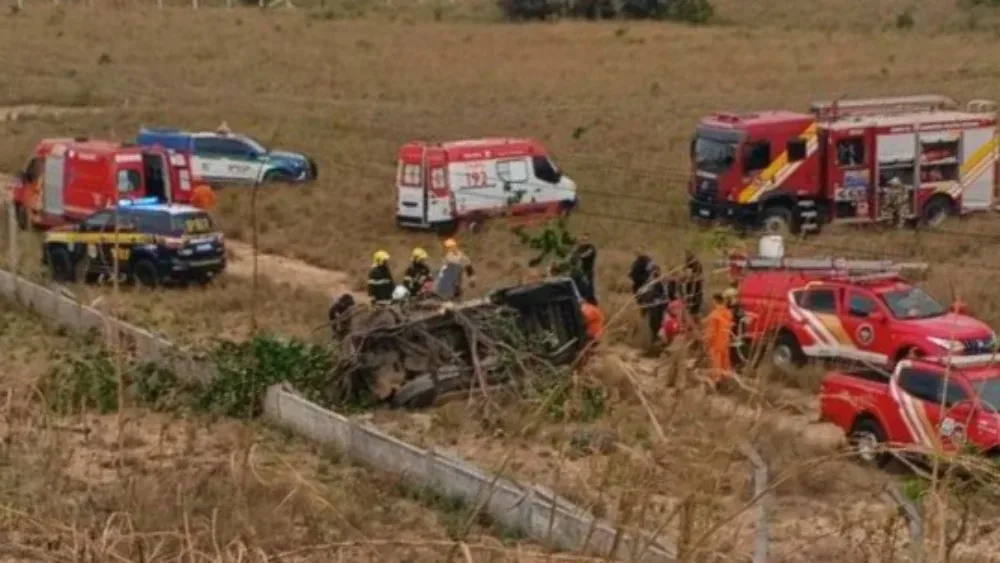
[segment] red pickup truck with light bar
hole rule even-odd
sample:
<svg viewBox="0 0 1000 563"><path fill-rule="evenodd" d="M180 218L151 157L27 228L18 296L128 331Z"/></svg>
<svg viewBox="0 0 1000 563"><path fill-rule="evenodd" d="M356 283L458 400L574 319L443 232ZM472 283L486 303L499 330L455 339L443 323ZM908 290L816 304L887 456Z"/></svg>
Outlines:
<svg viewBox="0 0 1000 563"><path fill-rule="evenodd" d="M934 452L953 454L969 446L991 457L1000 457L1000 357L994 354L984 355L910 359L899 362L891 375L872 370L834 371L827 374L822 383L820 394L821 418L842 428L862 460L880 466L888 462L896 451L919 455Z"/></svg>
<svg viewBox="0 0 1000 563"><path fill-rule="evenodd" d="M738 281L739 303L748 320L747 336L751 344L770 348L772 362L781 369L799 368L810 359L846 360L880 366L891 366L907 356L926 356L980 354L995 351L995 333L987 324L964 313L963 306L946 307L902 276L903 271L925 271L928 265L921 263L908 264L869 260L770 258L736 258L728 262L731 273Z"/></svg>

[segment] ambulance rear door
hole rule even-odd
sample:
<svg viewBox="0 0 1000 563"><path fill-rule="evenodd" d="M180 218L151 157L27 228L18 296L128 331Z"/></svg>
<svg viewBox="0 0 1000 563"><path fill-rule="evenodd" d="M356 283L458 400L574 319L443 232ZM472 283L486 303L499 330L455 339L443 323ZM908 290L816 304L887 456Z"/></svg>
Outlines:
<svg viewBox="0 0 1000 563"><path fill-rule="evenodd" d="M426 188L426 174L424 166L426 146L422 143L410 143L402 148L399 152L397 166L397 224L402 225L424 227L428 226L427 210L428 206L428 194Z"/></svg>

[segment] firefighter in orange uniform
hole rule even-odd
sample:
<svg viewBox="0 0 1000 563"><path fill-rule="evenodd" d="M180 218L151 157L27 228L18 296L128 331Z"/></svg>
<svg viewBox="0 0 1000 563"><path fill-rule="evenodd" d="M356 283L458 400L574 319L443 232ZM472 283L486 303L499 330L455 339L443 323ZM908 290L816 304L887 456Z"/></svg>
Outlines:
<svg viewBox="0 0 1000 563"><path fill-rule="evenodd" d="M603 314L599 307L589 302L585 299L581 299L580 302L581 311L584 321L588 338L592 341L597 342L602 335L605 321Z"/></svg>
<svg viewBox="0 0 1000 563"><path fill-rule="evenodd" d="M704 338L707 349L711 372L710 376L713 383L717 385L725 376L731 372L731 365L730 350L732 335L733 316L722 295L717 293L713 295L714 307L704 320L705 326L705 334Z"/></svg>
<svg viewBox="0 0 1000 563"><path fill-rule="evenodd" d="M211 187L206 184L199 184L193 189L191 200L191 205L200 209L207 211L213 210L217 202L214 193Z"/></svg>

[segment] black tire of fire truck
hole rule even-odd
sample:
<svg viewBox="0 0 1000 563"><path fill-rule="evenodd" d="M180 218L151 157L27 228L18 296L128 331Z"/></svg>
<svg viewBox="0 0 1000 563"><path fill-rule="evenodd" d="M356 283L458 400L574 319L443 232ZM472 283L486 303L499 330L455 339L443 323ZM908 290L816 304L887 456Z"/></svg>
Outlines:
<svg viewBox="0 0 1000 563"><path fill-rule="evenodd" d="M772 204L765 207L762 212L760 220L761 230L766 234L797 234L799 230L799 226L791 209L784 205L780 204Z"/></svg>
<svg viewBox="0 0 1000 563"><path fill-rule="evenodd" d="M139 285L150 289L158 287L162 282L161 277L154 262L150 260L143 259L136 262L133 266L133 277L135 282Z"/></svg>
<svg viewBox="0 0 1000 563"><path fill-rule="evenodd" d="M939 194L932 197L925 205L921 214L919 226L930 228L934 228L940 226L949 216L953 215L955 210L952 200L943 194Z"/></svg>
<svg viewBox="0 0 1000 563"><path fill-rule="evenodd" d="M16 223L21 231L25 231L29 230L30 224L29 216L26 208L20 204L15 204L14 210Z"/></svg>
<svg viewBox="0 0 1000 563"><path fill-rule="evenodd" d="M848 435L848 441L858 459L863 463L880 468L885 466L892 459L892 454L885 449L885 433L878 422L868 414L862 414L855 421Z"/></svg>
<svg viewBox="0 0 1000 563"><path fill-rule="evenodd" d="M782 329L777 335L771 353L770 357L772 365L782 371L789 372L802 367L806 364L807 358L794 334L787 330Z"/></svg>
<svg viewBox="0 0 1000 563"><path fill-rule="evenodd" d="M51 247L46 250L47 260L51 277L53 281L65 283L74 283L76 280L76 271L73 265L71 256L68 250L62 247Z"/></svg>

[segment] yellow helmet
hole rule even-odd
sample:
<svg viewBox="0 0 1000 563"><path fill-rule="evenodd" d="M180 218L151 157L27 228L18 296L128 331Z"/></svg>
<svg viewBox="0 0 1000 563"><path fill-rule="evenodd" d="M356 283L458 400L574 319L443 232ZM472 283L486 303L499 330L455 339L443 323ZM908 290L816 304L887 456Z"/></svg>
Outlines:
<svg viewBox="0 0 1000 563"><path fill-rule="evenodd" d="M374 265L380 265L384 264L389 261L390 257L389 253L383 250L375 251L373 258Z"/></svg>
<svg viewBox="0 0 1000 563"><path fill-rule="evenodd" d="M422 261L428 259L428 253L423 249L418 247L413 249L411 256L412 261Z"/></svg>
<svg viewBox="0 0 1000 563"><path fill-rule="evenodd" d="M453 238L449 238L444 241L443 245L446 250L453 250L458 248L458 242Z"/></svg>

